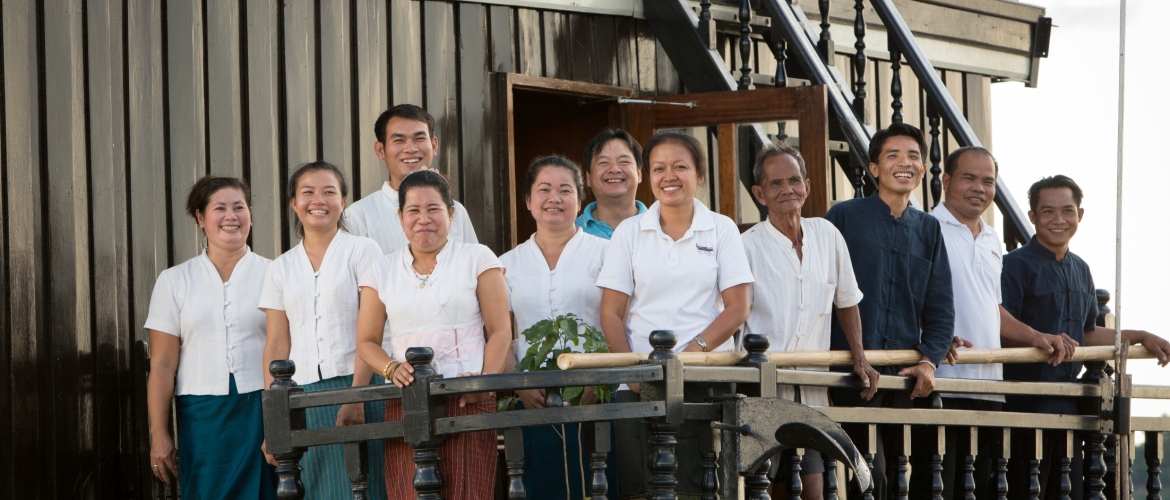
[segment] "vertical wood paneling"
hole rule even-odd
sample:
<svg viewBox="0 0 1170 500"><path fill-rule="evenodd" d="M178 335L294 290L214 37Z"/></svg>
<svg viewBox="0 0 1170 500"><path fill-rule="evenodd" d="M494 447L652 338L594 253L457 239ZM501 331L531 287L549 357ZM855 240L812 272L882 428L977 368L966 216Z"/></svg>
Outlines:
<svg viewBox="0 0 1170 500"><path fill-rule="evenodd" d="M568 79L573 79L572 52L572 43L568 20L568 14L552 11L543 11L541 15L543 30L543 38L544 76L551 78Z"/></svg>
<svg viewBox="0 0 1170 500"><path fill-rule="evenodd" d="M124 74L122 32L124 20L121 3L99 2L87 5L88 109L90 190L92 263L95 369L94 383L96 396L97 460L98 464L119 464L99 468L95 477L97 496L101 498L118 497L121 484L133 484L132 463L124 459L132 455L120 452L119 436L133 436L131 393L119 390L121 375L128 373L130 366L128 349L134 328L129 321L129 269L126 177L124 96L122 92Z"/></svg>
<svg viewBox="0 0 1170 500"><path fill-rule="evenodd" d="M208 158L211 174L238 177L244 177L243 153L245 146L243 128L241 98L241 48L240 33L241 13L239 0L205 0L207 24L206 53L207 57L207 82Z"/></svg>
<svg viewBox="0 0 1170 500"><path fill-rule="evenodd" d="M357 140L353 123L352 82L350 50L349 2L320 2L320 41L319 67L320 97L320 137L321 145L320 158L337 165L347 179L351 190L347 201L351 202L357 199L361 186L354 174L354 145Z"/></svg>
<svg viewBox="0 0 1170 500"><path fill-rule="evenodd" d="M875 96L876 116L877 124L875 129L880 129L888 127L891 122L892 113L891 102L891 98L889 91L892 75L891 62L883 60L872 60L870 61L875 67L875 80L874 91L870 93Z"/></svg>
<svg viewBox="0 0 1170 500"><path fill-rule="evenodd" d="M655 74L657 91L659 95L668 95L682 93L681 83L677 73L672 63L661 45L655 41Z"/></svg>
<svg viewBox="0 0 1170 500"><path fill-rule="evenodd" d="M490 27L491 59L491 71L508 73L516 72L515 51L513 42L514 36L514 20L513 10L506 6L491 6L489 11Z"/></svg>
<svg viewBox="0 0 1170 500"><path fill-rule="evenodd" d="M990 77L973 74L965 74L965 109L967 120L983 147L993 151L992 134L992 116L990 87L991 83Z"/></svg>
<svg viewBox="0 0 1170 500"><path fill-rule="evenodd" d="M618 85L629 88L636 88L639 80L637 46L637 41L634 20L630 18L620 17L615 19L616 52Z"/></svg>
<svg viewBox="0 0 1170 500"><path fill-rule="evenodd" d="M544 65L542 53L541 19L540 12L529 9L517 9L516 13L517 31L517 62L520 73L532 76L544 76Z"/></svg>
<svg viewBox="0 0 1170 500"><path fill-rule="evenodd" d="M11 338L11 387L21 387L11 398L12 430L12 478L30 478L12 483L12 498L38 498L51 496L46 472L52 465L48 457L51 430L42 427L51 416L49 408L44 407L40 395L49 389L38 374L42 363L38 352L48 350L40 344L45 341L45 271L40 168L41 162L39 110L40 105L35 4L32 0L2 3L4 78L6 201L9 287L7 291Z"/></svg>
<svg viewBox="0 0 1170 500"><path fill-rule="evenodd" d="M598 52L595 46L595 33L593 27L594 16L578 13L568 13L569 37L571 45L570 53L572 58L572 78L576 81L598 83L597 71L595 60L598 56Z"/></svg>
<svg viewBox="0 0 1170 500"><path fill-rule="evenodd" d="M946 71L944 74L944 83L954 102L960 107L960 111L966 114L966 110L963 109L964 103L963 95L964 79L964 73L957 71ZM943 152L944 157L952 150L961 146L954 134L950 132L949 124L943 123L947 129Z"/></svg>
<svg viewBox="0 0 1170 500"><path fill-rule="evenodd" d="M452 195L462 198L462 179L460 151L461 142L456 64L459 53L455 37L454 11L452 4L438 1L427 1L423 3L425 11L423 15L425 34L425 108L435 117L436 123L435 135L440 139L436 162L442 172L447 174L451 183Z"/></svg>
<svg viewBox="0 0 1170 500"><path fill-rule="evenodd" d="M284 53L285 123L285 155L289 173L298 165L320 159L318 130L316 34L314 3L306 0L288 0L283 4L284 38ZM293 228L294 221L288 220L288 238L286 248L293 246L298 239Z"/></svg>
<svg viewBox="0 0 1170 500"><path fill-rule="evenodd" d="M649 27L645 21L635 20L637 62L638 76L636 87L641 93L651 95L657 92L656 70L657 66L657 44Z"/></svg>
<svg viewBox="0 0 1170 500"><path fill-rule="evenodd" d="M185 202L191 186L207 172L206 157L207 153L204 75L204 44L202 0L167 0L167 83L169 118L170 183L169 187L174 261L183 262L195 256L202 246L200 230L185 213Z"/></svg>
<svg viewBox="0 0 1170 500"><path fill-rule="evenodd" d="M463 201L466 206L475 207L468 212L480 242L499 252L501 243L496 222L499 208L496 195L499 186L497 158L486 146L495 141L485 140L485 135L495 121L493 101L490 97L487 76L490 69L488 56L490 49L488 40L487 10L483 6L461 2L459 6L459 57L460 87L459 113L463 143L462 151Z"/></svg>
<svg viewBox="0 0 1170 500"><path fill-rule="evenodd" d="M278 4L270 2L245 3L248 39L246 45L248 64L247 72L248 92L248 148L253 206L251 239L253 251L268 258L275 258L283 252L284 216L287 212L282 194L285 175L286 162L282 158L280 115L281 98L279 81L280 69L278 54L280 13Z"/></svg>
<svg viewBox="0 0 1170 500"><path fill-rule="evenodd" d="M356 53L357 95L352 96L357 117L353 132L355 172L361 191L354 189L351 198L355 200L379 190L388 177L387 169L372 151L375 140L373 126L380 113L389 107L389 90L388 21L385 0L358 0L355 5L354 26Z"/></svg>
<svg viewBox="0 0 1170 500"><path fill-rule="evenodd" d="M45 124L53 124L52 147L46 147L48 246L49 310L54 311L48 330L52 367L50 371L53 390L51 441L56 475L54 483L57 498L94 498L93 484L82 481L95 473L94 442L93 358L90 315L89 230L83 42L81 0L44 4L44 28L45 93L53 97L45 100Z"/></svg>
<svg viewBox="0 0 1170 500"><path fill-rule="evenodd" d="M924 130L924 107L922 106L920 86L916 77L908 65L904 65L901 71L903 90L902 100L904 105L903 109L904 123L909 124Z"/></svg>
<svg viewBox="0 0 1170 500"><path fill-rule="evenodd" d="M404 0L391 0L390 29L391 45L392 105L408 103L419 105L423 104L421 48L419 44L421 40L421 9L418 1Z"/></svg>
<svg viewBox="0 0 1170 500"><path fill-rule="evenodd" d="M596 82L603 84L615 86L619 85L618 60L618 49L617 34L614 22L614 18L610 17L597 16L592 18L593 22L593 32L591 36L595 44L595 49L591 56L596 60L597 75Z"/></svg>

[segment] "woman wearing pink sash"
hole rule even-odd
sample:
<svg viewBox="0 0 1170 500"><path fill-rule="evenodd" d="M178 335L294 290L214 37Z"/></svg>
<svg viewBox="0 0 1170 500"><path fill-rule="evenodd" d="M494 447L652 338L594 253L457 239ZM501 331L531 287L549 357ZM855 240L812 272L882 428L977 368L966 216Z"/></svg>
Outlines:
<svg viewBox="0 0 1170 500"><path fill-rule="evenodd" d="M507 291L500 262L487 246L447 240L454 208L446 180L435 171L425 170L409 174L400 185L399 217L410 246L373 262L359 282L361 293L357 346L360 359L401 388L413 382L413 368L405 362L405 350L410 347L431 347L434 352L433 368L445 377L502 373L511 337ZM441 494L448 500L476 500L493 496L496 465L496 433L490 430L449 436L440 446L440 473L446 480ZM414 451L400 438L387 440L385 450L388 499L413 499ZM447 402L448 417L494 412L495 404L491 393L450 396ZM402 419L401 400L386 401L386 421ZM390 335L391 353L383 348L383 335Z"/></svg>

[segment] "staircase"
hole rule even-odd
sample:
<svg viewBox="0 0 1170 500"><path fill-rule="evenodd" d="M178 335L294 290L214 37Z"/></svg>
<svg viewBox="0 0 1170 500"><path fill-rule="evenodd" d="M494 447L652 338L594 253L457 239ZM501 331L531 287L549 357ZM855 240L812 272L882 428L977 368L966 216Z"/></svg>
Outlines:
<svg viewBox="0 0 1170 500"><path fill-rule="evenodd" d="M721 0L713 10L712 0L644 0L644 11L651 28L677 69L687 92L750 90L758 86L796 86L813 83L827 86L830 106L830 149L835 163L853 188L854 198L872 193L877 188L868 169L868 149L874 129L864 122L867 94L865 77L852 80L833 63L835 52L828 19L830 0L819 0L820 24L813 24L801 9L785 0ZM927 97L925 113L929 120L927 167L922 199L935 202L919 204L921 209L931 210L941 197L942 152L940 136L946 128L959 146L981 146L978 138L891 0L869 0L868 5L876 12L887 34L891 64L891 123L902 122L902 67L908 66ZM1003 217L1004 227L999 229L1009 250L1028 242L1034 233L1026 214L1013 199L1001 174L997 180L995 203ZM865 75L866 0L855 0L854 45L856 51L849 60L855 70L846 74ZM775 62L775 74L757 74L752 65L753 56L763 61L765 53L753 54L753 47L768 47ZM732 46L731 61L739 60L739 68L730 68L716 46L720 34L737 38L738 43ZM747 131L753 149L775 138L758 125ZM740 179L750 186L750 173L741 168ZM784 137L781 123L779 138Z"/></svg>

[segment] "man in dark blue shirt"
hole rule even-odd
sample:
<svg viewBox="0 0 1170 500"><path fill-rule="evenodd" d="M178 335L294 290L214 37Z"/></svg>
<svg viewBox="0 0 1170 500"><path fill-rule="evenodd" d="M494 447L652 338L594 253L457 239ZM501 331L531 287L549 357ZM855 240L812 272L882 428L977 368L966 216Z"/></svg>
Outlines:
<svg viewBox="0 0 1170 500"><path fill-rule="evenodd" d="M866 350L891 350L916 349L922 353L921 362L908 367L885 367L883 373L914 377L917 383L911 392L880 390L871 400L862 399L855 389L830 390L834 405L909 408L915 398L928 396L933 391L935 370L952 345L954 329L954 302L950 268L939 223L936 219L910 206L911 194L920 187L924 170L922 156L926 146L921 130L906 124L895 124L876 133L870 142L869 169L879 185L877 192L869 197L844 201L833 206L825 216L840 230L847 244L863 299L859 304L863 344ZM889 498L888 486L892 481L893 468L885 465L900 453L901 428L889 425L879 437L874 469L874 499ZM849 348L838 318L834 314L830 346L836 351ZM867 443L865 426L845 426L855 443ZM917 459L929 457L930 453L915 453L914 472L929 474L929 466L917 464Z"/></svg>
<svg viewBox="0 0 1170 500"><path fill-rule="evenodd" d="M1029 217L1036 228L1036 235L1028 244L1004 256L1001 279L1003 308L1026 325L1042 333L1067 335L1081 345L1114 345L1115 330L1096 326L1098 310L1093 279L1088 264L1069 250L1070 241L1083 217L1082 190L1072 179L1061 174L1035 182L1028 191ZM1044 363L1004 364L1004 380L1075 383L1083 365L1078 362L1066 362L1055 366ZM1044 452L1040 469L1041 498L1057 498L1060 476L1052 473L1064 454L1065 431L1046 432L1042 435ZM1074 398L1007 395L1005 411L1059 414L1077 414L1077 406ZM1122 342L1139 343L1153 351L1163 367L1170 361L1170 342L1148 332L1136 330L1122 330ZM1012 437L1013 457L1031 457L1034 449L1034 432L1022 432L1019 439ZM1028 484L1027 462L1013 459L1010 484ZM1071 468L1080 471L1082 438L1074 439ZM1073 498L1077 499L1083 490L1080 474L1071 474ZM1024 488L1009 489L1011 498L1026 498Z"/></svg>

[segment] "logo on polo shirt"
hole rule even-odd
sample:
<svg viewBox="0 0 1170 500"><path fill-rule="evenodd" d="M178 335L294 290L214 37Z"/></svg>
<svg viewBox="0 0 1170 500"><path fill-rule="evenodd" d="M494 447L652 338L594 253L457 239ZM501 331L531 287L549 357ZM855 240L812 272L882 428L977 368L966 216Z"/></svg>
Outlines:
<svg viewBox="0 0 1170 500"><path fill-rule="evenodd" d="M697 244L696 243L696 247L699 252L706 254L712 254L715 248L711 247L707 247Z"/></svg>

